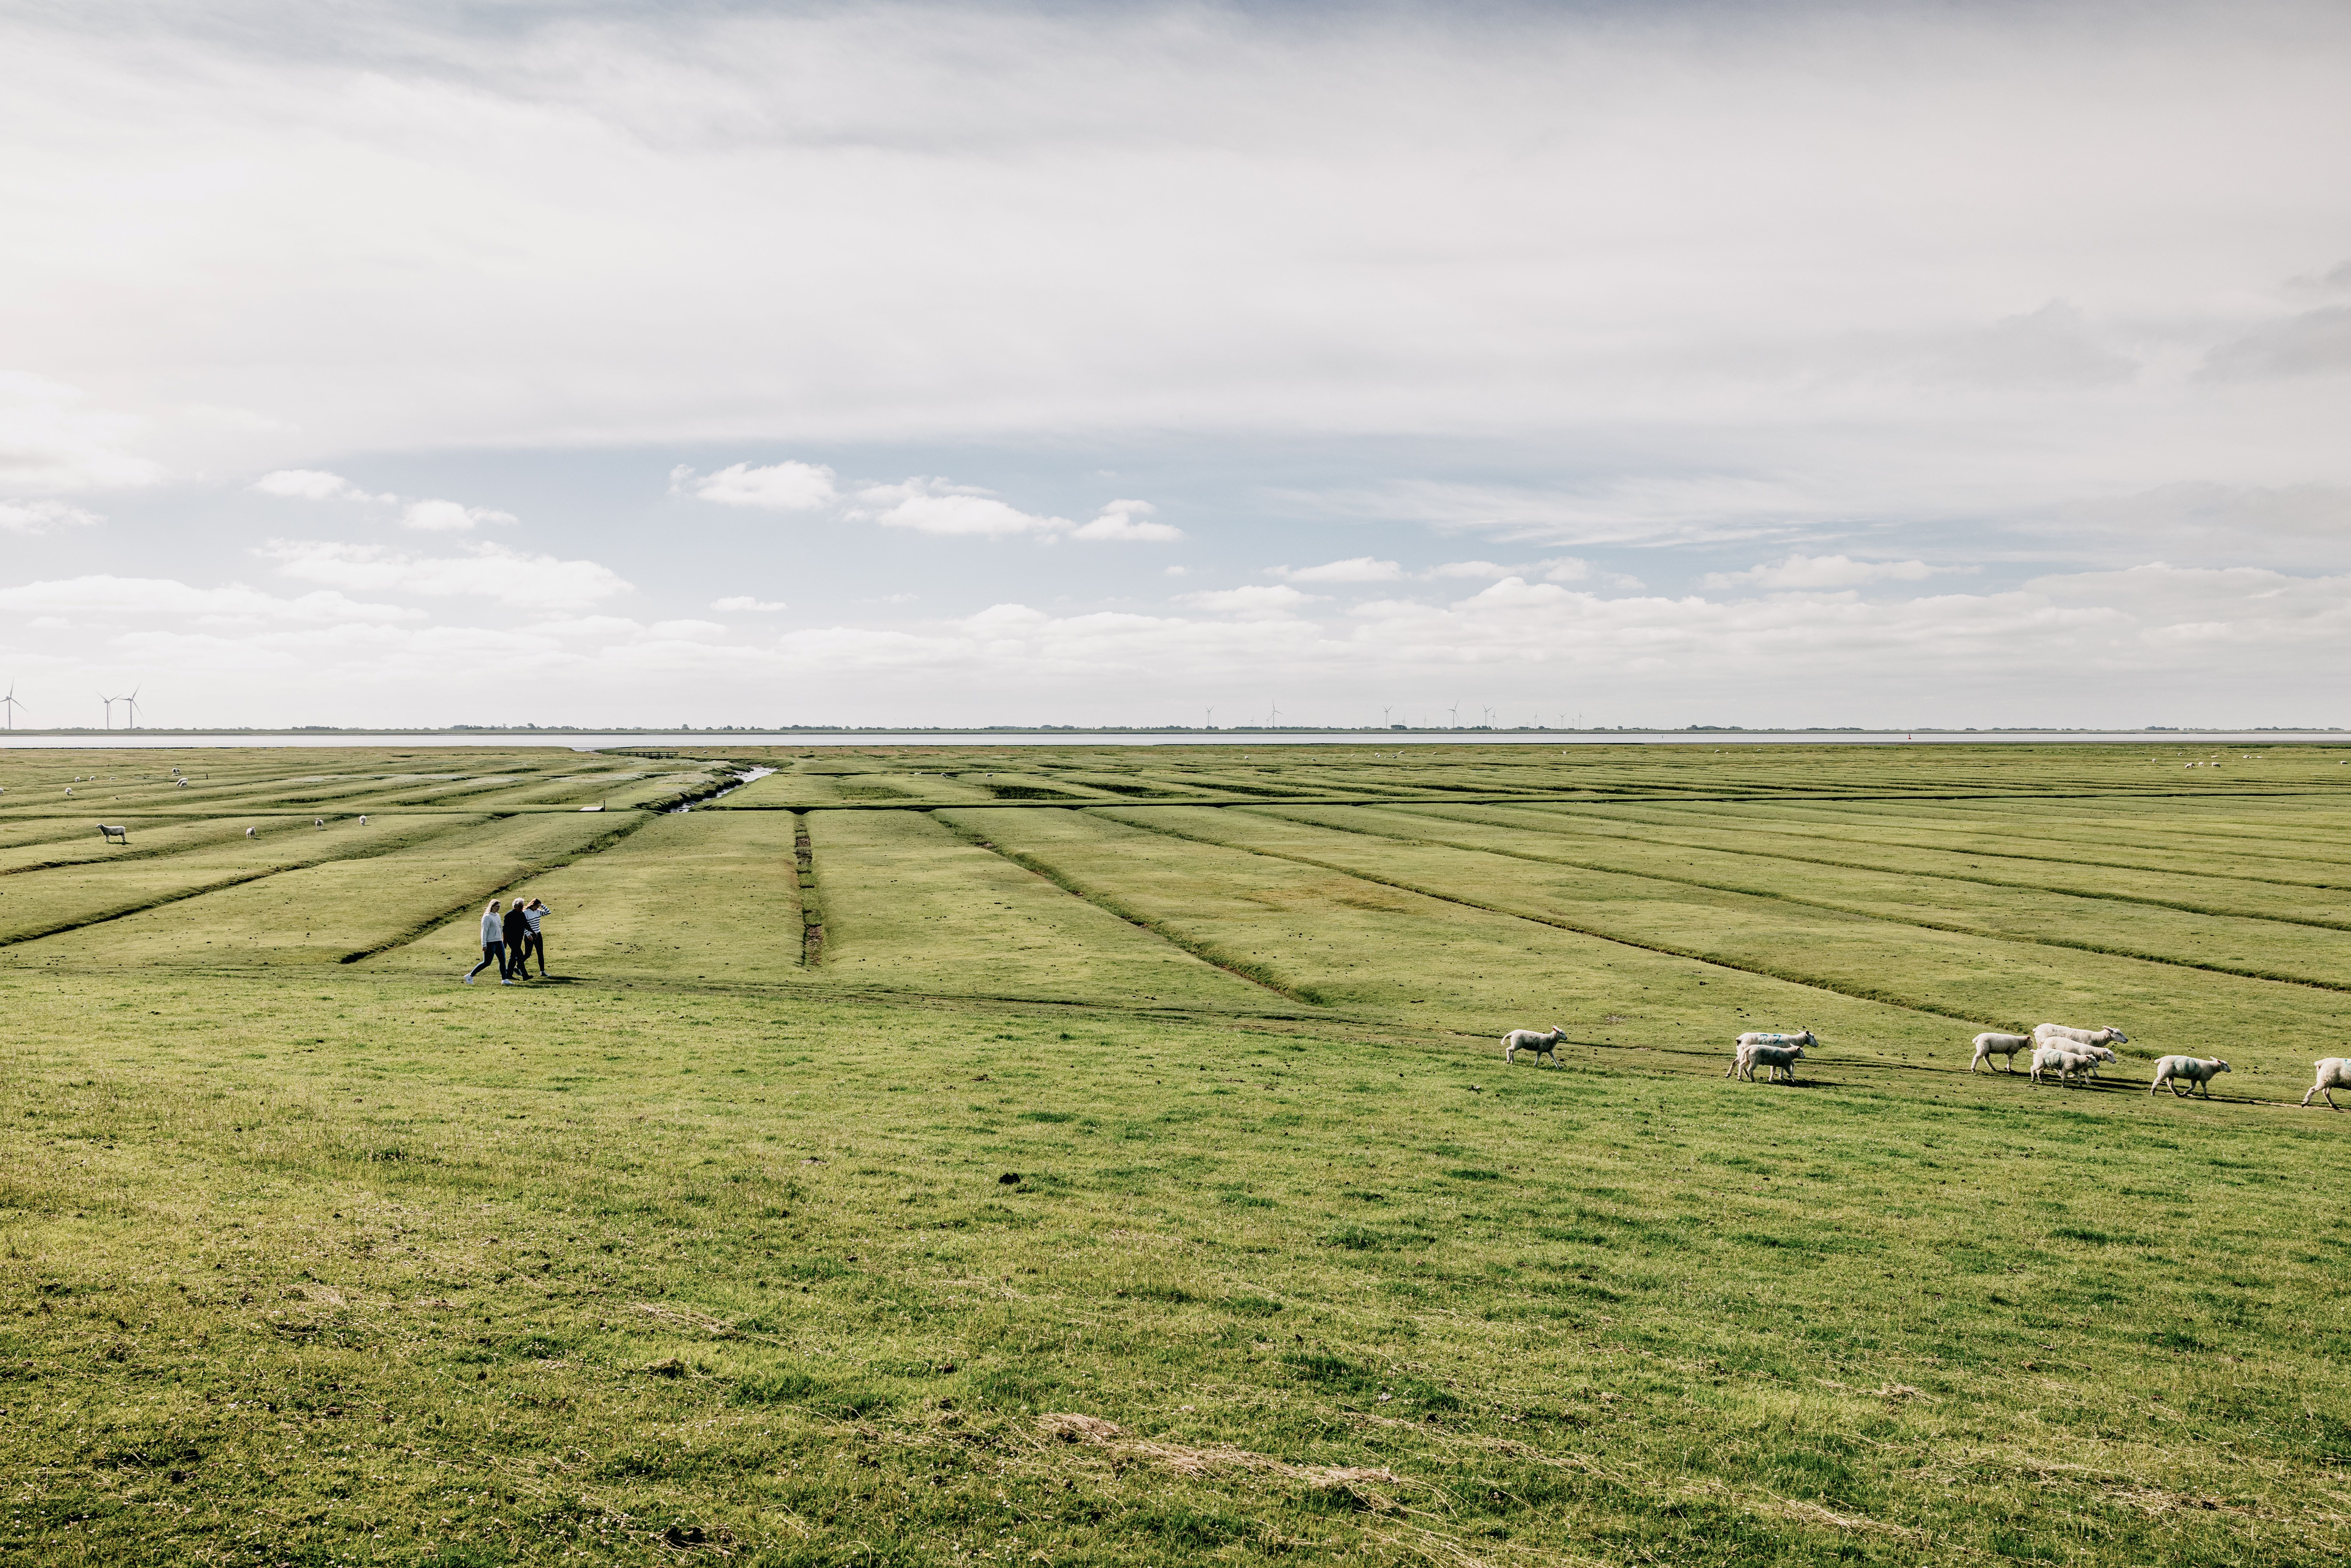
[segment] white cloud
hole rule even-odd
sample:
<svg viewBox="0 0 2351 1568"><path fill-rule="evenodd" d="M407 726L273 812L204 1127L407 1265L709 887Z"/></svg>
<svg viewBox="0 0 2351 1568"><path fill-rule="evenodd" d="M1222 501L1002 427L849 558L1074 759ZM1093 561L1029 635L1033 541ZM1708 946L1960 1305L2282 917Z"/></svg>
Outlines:
<svg viewBox="0 0 2351 1568"><path fill-rule="evenodd" d="M249 487L255 490L280 497L313 500L344 499L393 503L399 498L392 495L376 496L367 492L340 476L325 470L281 469L265 475Z"/></svg>
<svg viewBox="0 0 2351 1568"><path fill-rule="evenodd" d="M1145 520L1157 510L1148 502L1134 499L1116 499L1106 504L1096 517L1076 528L1073 535L1077 539L1134 542L1176 542L1185 538L1182 530L1171 525Z"/></svg>
<svg viewBox="0 0 2351 1568"><path fill-rule="evenodd" d="M833 469L792 461L761 467L739 464L704 477L683 465L671 472L671 490L722 504L799 511L826 508L846 501L845 518L936 536L994 538L1025 536L1049 538L1065 536L1086 541L1174 542L1185 538L1180 528L1150 519L1156 508L1147 501L1125 498L1107 502L1095 517L1081 525L1061 517L1023 511L987 488L917 476L893 484L867 485L844 497Z"/></svg>
<svg viewBox="0 0 2351 1568"><path fill-rule="evenodd" d="M1366 722L1391 701L1406 722L1441 722L1446 706L1490 706L1510 721L1580 708L1600 724L2306 723L2338 716L2335 673L2351 654L2351 576L2299 577L2262 569L2196 569L2155 562L2116 572L2053 574L2010 591L1880 601L1825 593L1795 618L1774 598L1608 594L1513 576L1449 603L1385 601L1324 616L1288 584L1233 591L1180 613L1054 613L1018 602L892 627L832 624L740 641L707 621L639 622L608 614L542 615L508 628L449 624L324 591L293 598L146 580L89 578L0 590L0 612L49 622L57 632L26 669L28 700L110 680L118 669L169 670L203 692L209 712L173 704L192 722L282 722L288 703L329 703L352 722L448 722L485 667L531 676L542 722L782 722L833 716L798 702L775 709L775 692L816 693L875 724L1063 721L1076 704L1106 722L1196 721L1200 704L1262 713L1274 671L1285 716L1302 722ZM497 715L461 708L469 723Z"/></svg>
<svg viewBox="0 0 2351 1568"><path fill-rule="evenodd" d="M681 465L671 472L672 490L721 505L789 511L810 510L831 506L840 498L834 470L828 466L787 461L762 467L738 463L707 476L697 476L692 468Z"/></svg>
<svg viewBox="0 0 2351 1568"><path fill-rule="evenodd" d="M739 595L722 598L713 601L710 606L713 611L722 612L771 612L789 609L789 602L778 601L762 601L751 596Z"/></svg>
<svg viewBox="0 0 2351 1568"><path fill-rule="evenodd" d="M468 531L480 524L514 524L519 520L513 515L495 509L469 507L446 499L426 499L411 504L404 509L401 521L405 528L425 531Z"/></svg>
<svg viewBox="0 0 2351 1568"><path fill-rule="evenodd" d="M1308 595L1286 585L1249 585L1228 590L1201 591L1178 596L1176 602L1209 612L1254 617L1289 616L1305 604L1321 601L1325 596Z"/></svg>
<svg viewBox="0 0 2351 1568"><path fill-rule="evenodd" d="M2216 346L2207 356L2203 374L2216 381L2232 381L2351 372L2351 306L2329 306L2262 326L2230 342Z"/></svg>
<svg viewBox="0 0 2351 1568"><path fill-rule="evenodd" d="M858 507L849 515L884 525L937 536L991 538L1064 532L1074 527L1067 519L1022 512L984 490L917 476L895 485L870 486L857 493Z"/></svg>
<svg viewBox="0 0 2351 1568"><path fill-rule="evenodd" d="M201 589L174 580L92 575L67 580L39 581L0 590L0 611L55 617L61 625L124 621L183 620L221 627L283 622L337 623L360 621L413 622L423 618L419 611L355 601L338 592L318 591L286 599L239 584Z"/></svg>
<svg viewBox="0 0 2351 1568"><path fill-rule="evenodd" d="M1823 487L1778 476L1711 473L1638 476L1595 480L1575 488L1405 479L1374 486L1276 493L1303 515L1372 521L1420 523L1444 533L1478 533L1500 541L1580 545L1626 544L1659 546L1753 538L1818 519L1827 497Z"/></svg>
<svg viewBox="0 0 2351 1568"><path fill-rule="evenodd" d="M1934 570L1920 560L1881 562L1856 560L1842 554L1814 557L1794 552L1780 562L1758 565L1738 572L1707 574L1703 586L1711 589L1759 588L1769 591L1839 591L1880 581L1918 581L1931 575Z"/></svg>
<svg viewBox="0 0 2351 1568"><path fill-rule="evenodd" d="M710 642L725 636L728 630L724 624L695 619L680 619L654 622L646 629L647 634L654 639L696 642Z"/></svg>
<svg viewBox="0 0 2351 1568"><path fill-rule="evenodd" d="M406 593L427 597L476 597L516 607L553 610L589 606L632 590L619 575L597 562L528 554L487 542L471 546L465 554L451 557L418 557L377 546L322 541L276 540L257 551L288 577L361 591Z"/></svg>
<svg viewBox="0 0 2351 1568"><path fill-rule="evenodd" d="M26 534L40 533L59 526L90 526L104 520L100 516L80 507L58 501L31 500L0 500L0 531Z"/></svg>
<svg viewBox="0 0 2351 1568"><path fill-rule="evenodd" d="M1505 565L1481 559L1444 563L1418 574L1428 579L1498 580L1505 577L1532 574L1541 580L1562 583L1593 580L1594 575L1589 563L1579 557L1562 556L1525 563ZM1638 580L1613 573L1603 579L1612 586L1638 588Z"/></svg>
<svg viewBox="0 0 2351 1568"><path fill-rule="evenodd" d="M1405 575L1398 562L1366 557L1358 557L1301 569L1280 566L1268 569L1268 574L1291 581L1331 583L1375 582L1397 580Z"/></svg>
<svg viewBox="0 0 2351 1568"><path fill-rule="evenodd" d="M163 473L156 464L128 450L125 443L144 429L144 420L89 406L90 400L81 389L37 376L0 371L0 485L14 490L57 493L149 486L160 481ZM0 265L0 293L5 290L8 272Z"/></svg>

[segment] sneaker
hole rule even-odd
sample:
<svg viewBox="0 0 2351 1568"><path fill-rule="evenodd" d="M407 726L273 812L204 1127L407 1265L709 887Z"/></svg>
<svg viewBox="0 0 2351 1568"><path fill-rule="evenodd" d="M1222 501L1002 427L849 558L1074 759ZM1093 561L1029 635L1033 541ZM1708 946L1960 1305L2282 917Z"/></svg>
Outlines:
<svg viewBox="0 0 2351 1568"><path fill-rule="evenodd" d="M501 985L512 986L515 982L510 978L501 980Z"/></svg>
<svg viewBox="0 0 2351 1568"><path fill-rule="evenodd" d="M470 973L461 976L461 983L471 985L474 979L474 976Z"/></svg>

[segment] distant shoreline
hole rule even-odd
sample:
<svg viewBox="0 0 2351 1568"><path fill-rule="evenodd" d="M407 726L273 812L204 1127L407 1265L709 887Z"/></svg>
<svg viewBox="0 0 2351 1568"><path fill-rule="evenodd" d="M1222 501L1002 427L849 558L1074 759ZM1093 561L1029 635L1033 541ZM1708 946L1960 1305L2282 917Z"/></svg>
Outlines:
<svg viewBox="0 0 2351 1568"><path fill-rule="evenodd" d="M304 727L269 729L0 730L0 749L135 749L182 747L465 747L562 746L586 751L649 745L715 749L731 746L842 746L1486 745L1709 745L2192 744L2204 745L2351 744L2351 732L2339 729L2207 729L1760 730L1720 728L1570 730L1550 729L1343 729L1281 727L1077 728L1061 727L692 729L663 730L546 728L335 729Z"/></svg>

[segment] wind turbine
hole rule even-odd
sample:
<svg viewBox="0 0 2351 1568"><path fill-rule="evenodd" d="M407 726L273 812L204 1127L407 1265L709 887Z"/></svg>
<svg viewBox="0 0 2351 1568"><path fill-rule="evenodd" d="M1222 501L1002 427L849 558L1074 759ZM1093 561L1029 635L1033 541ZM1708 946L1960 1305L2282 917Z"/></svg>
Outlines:
<svg viewBox="0 0 2351 1568"><path fill-rule="evenodd" d="M1458 728L1458 719L1459 706L1458 702L1448 708L1449 723L1448 727Z"/></svg>
<svg viewBox="0 0 2351 1568"><path fill-rule="evenodd" d="M6 728L13 730L14 712L23 706L14 695L14 684L13 679L5 696L0 696L0 710L5 710L6 716Z"/></svg>
<svg viewBox="0 0 2351 1568"><path fill-rule="evenodd" d="M1389 728L1389 716L1392 712L1392 705L1383 706L1383 730Z"/></svg>
<svg viewBox="0 0 2351 1568"><path fill-rule="evenodd" d="M1278 702L1270 701L1270 713L1267 724L1269 728L1273 727L1278 720L1280 711L1278 706Z"/></svg>
<svg viewBox="0 0 2351 1568"><path fill-rule="evenodd" d="M128 697L121 699L129 706L130 720L128 727L137 728L138 708L137 701L139 687L134 687L133 691Z"/></svg>
<svg viewBox="0 0 2351 1568"><path fill-rule="evenodd" d="M1206 706L1206 728L1214 729L1213 717L1214 709L1213 706Z"/></svg>
<svg viewBox="0 0 2351 1568"><path fill-rule="evenodd" d="M111 730L111 712L113 703L123 699L116 696L109 696L101 693L101 699L104 706L105 728Z"/></svg>

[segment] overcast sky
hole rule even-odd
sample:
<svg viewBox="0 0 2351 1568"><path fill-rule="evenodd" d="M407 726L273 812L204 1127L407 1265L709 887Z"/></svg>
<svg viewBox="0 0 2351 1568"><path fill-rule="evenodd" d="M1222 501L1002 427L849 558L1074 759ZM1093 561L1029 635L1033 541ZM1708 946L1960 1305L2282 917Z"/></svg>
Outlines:
<svg viewBox="0 0 2351 1568"><path fill-rule="evenodd" d="M137 687L152 725L1003 723L1465 722L1626 725L2351 725L2351 11L2338 4L1311 5L15 4L0 6L0 673L26 725L97 724L100 695Z"/></svg>

